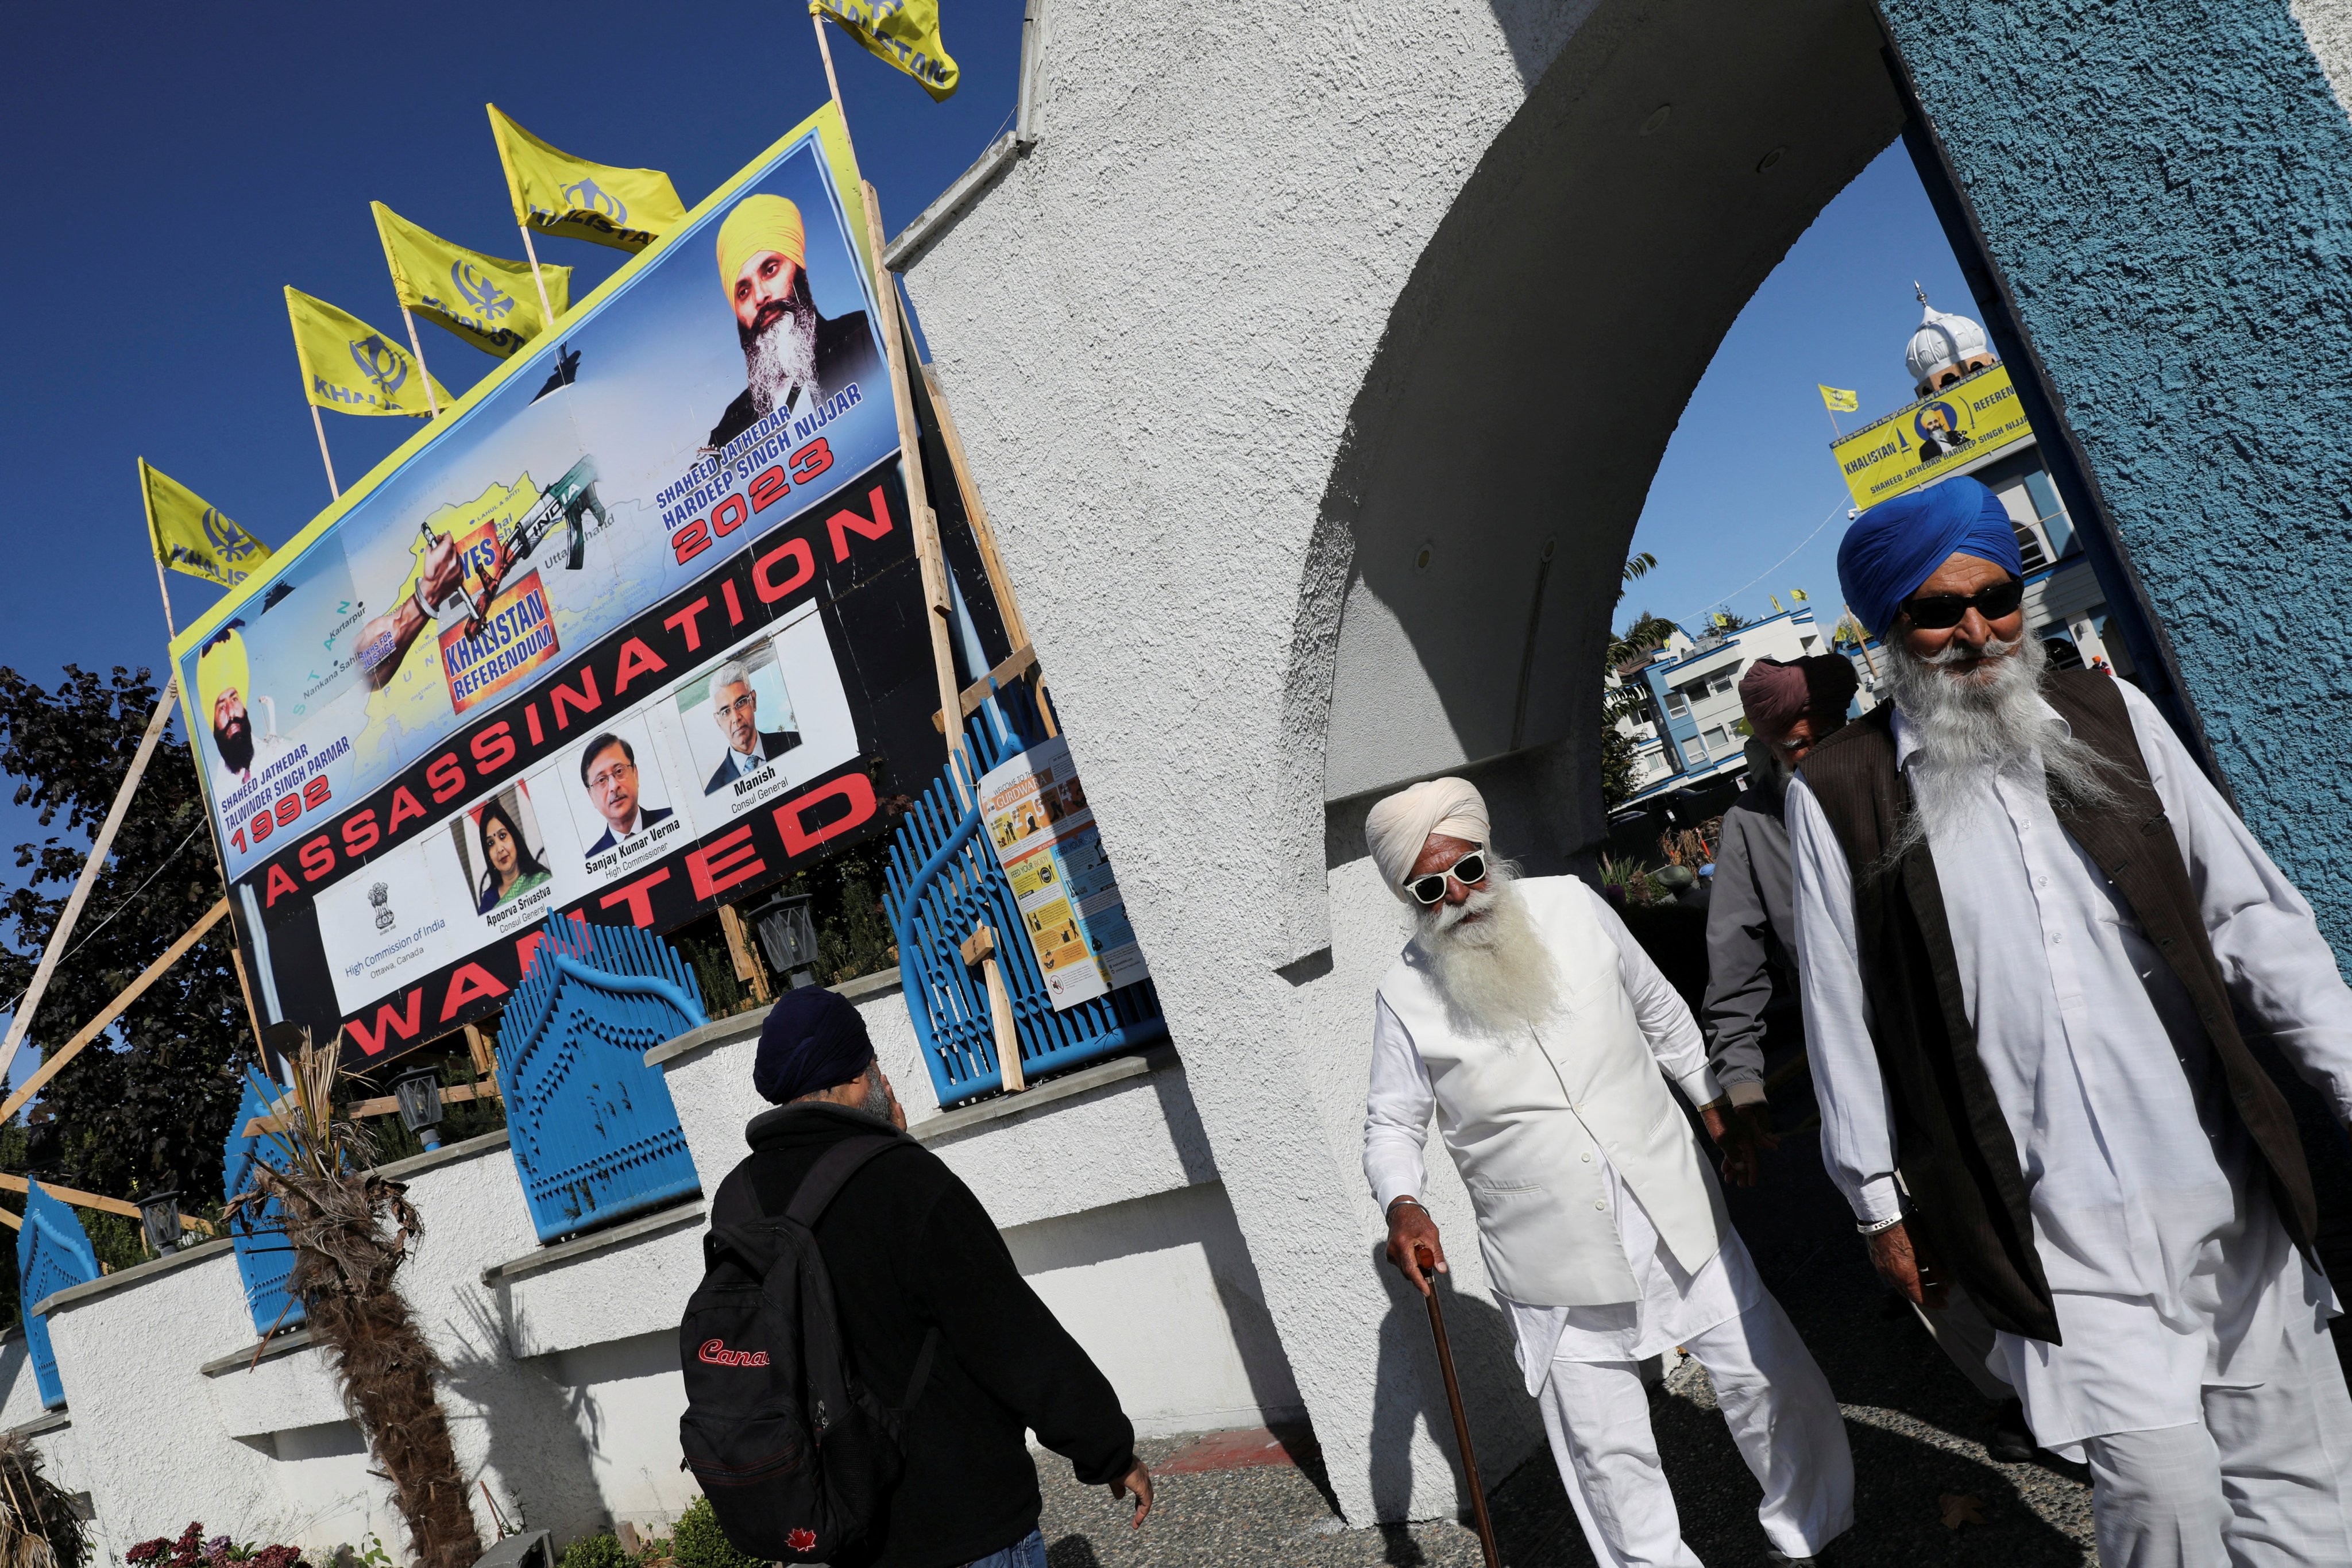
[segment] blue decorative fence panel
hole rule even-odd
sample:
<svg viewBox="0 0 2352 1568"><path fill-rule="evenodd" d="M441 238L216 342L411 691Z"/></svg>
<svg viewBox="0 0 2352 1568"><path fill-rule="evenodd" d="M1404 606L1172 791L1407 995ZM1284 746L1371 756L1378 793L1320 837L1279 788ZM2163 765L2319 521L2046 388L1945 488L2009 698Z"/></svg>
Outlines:
<svg viewBox="0 0 2352 1568"><path fill-rule="evenodd" d="M529 968L504 1011L498 1057L513 1159L539 1237L545 1242L688 1197L701 1189L663 1072L643 1061L645 1051L708 1021L693 971L667 942L636 929L550 919Z"/></svg>
<svg viewBox="0 0 2352 1568"><path fill-rule="evenodd" d="M282 1217L282 1205L274 1199L250 1218L231 1224L232 1244L248 1309L257 1334L267 1336L274 1330L296 1326L306 1321L305 1304L289 1289L294 1252L278 1226ZM224 1150L224 1191L231 1199L251 1188L257 1164L282 1168L284 1155L270 1137L244 1131L255 1119L270 1116L272 1093L248 1070L243 1097Z"/></svg>
<svg viewBox="0 0 2352 1568"><path fill-rule="evenodd" d="M36 1304L58 1290L100 1278L100 1271L89 1237L69 1207L33 1182L28 1184L26 1211L17 1238L20 1300L29 1353L44 1408L58 1409L67 1402L46 1321L32 1310Z"/></svg>
<svg viewBox="0 0 2352 1568"><path fill-rule="evenodd" d="M886 909L899 951L903 993L940 1106L950 1106L998 1089L1003 1080L984 979L963 963L960 945L983 923L997 932L996 959L1012 1004L1025 1077L1073 1068L1165 1037L1168 1029L1151 982L1141 980L1064 1011L1055 1012L1009 882L984 833L977 799L977 776L1016 758L1028 748L1023 731L1044 734L1030 688L1016 683L981 705L965 728L971 766L950 761L962 787L959 794L944 773L933 781L897 831L890 847Z"/></svg>

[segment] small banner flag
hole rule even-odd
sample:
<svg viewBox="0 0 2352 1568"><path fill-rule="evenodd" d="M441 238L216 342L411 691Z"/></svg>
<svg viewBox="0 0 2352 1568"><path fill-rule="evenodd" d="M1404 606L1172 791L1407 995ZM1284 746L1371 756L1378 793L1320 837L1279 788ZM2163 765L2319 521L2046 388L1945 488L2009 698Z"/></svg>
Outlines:
<svg viewBox="0 0 2352 1568"><path fill-rule="evenodd" d="M1828 410L1834 412L1858 412L1858 392L1833 388L1825 384L1816 384Z"/></svg>
<svg viewBox="0 0 2352 1568"><path fill-rule="evenodd" d="M371 204L398 298L404 307L432 321L474 346L500 358L509 357L545 328L530 263L495 258L449 242L397 216L378 201ZM539 269L553 310L560 316L568 307L572 268L544 264Z"/></svg>
<svg viewBox="0 0 2352 1568"><path fill-rule="evenodd" d="M409 351L359 319L289 286L286 292L295 343L310 403L352 415L432 416L424 387L425 376ZM436 380L433 387L444 404L455 401Z"/></svg>
<svg viewBox="0 0 2352 1568"><path fill-rule="evenodd" d="M493 105L487 106L518 223L541 232L570 237L635 252L684 226L686 211L667 174L655 170L620 168L592 163L561 152L522 129Z"/></svg>
<svg viewBox="0 0 2352 1568"><path fill-rule="evenodd" d="M960 67L946 52L940 32L938 0L810 0L811 15L831 17L865 49L916 79L936 102L951 97L960 83Z"/></svg>
<svg viewBox="0 0 2352 1568"><path fill-rule="evenodd" d="M272 556L270 549L185 487L140 459L138 470L152 548L159 562L171 568L228 588L239 584Z"/></svg>

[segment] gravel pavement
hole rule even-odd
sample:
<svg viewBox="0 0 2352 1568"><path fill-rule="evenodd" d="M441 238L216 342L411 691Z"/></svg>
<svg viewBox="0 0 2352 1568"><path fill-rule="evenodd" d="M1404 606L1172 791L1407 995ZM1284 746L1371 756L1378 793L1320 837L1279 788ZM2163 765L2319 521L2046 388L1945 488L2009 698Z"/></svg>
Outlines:
<svg viewBox="0 0 2352 1568"><path fill-rule="evenodd" d="M1767 1283L1790 1313L1840 1396L1857 1471L1857 1526L1826 1558L1834 1568L1935 1568L1993 1564L2020 1568L2094 1563L2088 1489L2079 1471L2055 1464L1995 1464L1981 1447L1990 1412L1903 1306L1882 1294L1853 1232L1850 1215L1821 1169L1816 1135L1809 1130L1785 1136L1759 1189L1728 1193L1735 1219ZM1077 1488L1065 1461L1039 1454L1051 1568L1223 1568L1273 1563L1307 1568L1476 1568L1483 1562L1475 1532L1450 1520L1357 1529L1334 1510L1310 1436L1291 1441L1301 1461L1164 1475L1154 1518L1134 1532L1103 1490ZM1685 1360L1653 1394L1652 1417L1688 1542L1710 1568L1762 1563L1765 1542L1753 1515L1759 1494L1718 1415L1702 1367ZM1507 1568L1580 1568L1593 1563L1548 1456L1538 1455L1496 1486L1490 1499ZM1805 1127L1814 1110L1801 1078L1772 1096L1781 1127ZM1183 1437L1143 1445L1142 1457L1156 1468L1193 1445Z"/></svg>

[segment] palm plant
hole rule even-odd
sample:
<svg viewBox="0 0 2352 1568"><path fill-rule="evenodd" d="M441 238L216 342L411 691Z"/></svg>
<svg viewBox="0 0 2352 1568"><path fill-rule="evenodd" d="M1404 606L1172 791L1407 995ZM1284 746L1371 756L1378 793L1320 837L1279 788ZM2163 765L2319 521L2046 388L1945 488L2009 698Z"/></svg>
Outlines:
<svg viewBox="0 0 2352 1568"><path fill-rule="evenodd" d="M424 1227L402 1184L375 1173L373 1142L358 1122L334 1118L331 1093L338 1074L337 1053L312 1046L306 1032L297 1058L292 1091L280 1101L268 1133L282 1159L255 1162L254 1186L228 1205L230 1217L248 1227L281 1231L295 1256L289 1288L306 1300L309 1331L329 1357L346 1405L389 1481L409 1532L415 1568L469 1568L482 1551L435 1383L442 1363L421 1332L394 1278ZM263 1210L274 1201L278 1212L263 1220Z"/></svg>
<svg viewBox="0 0 2352 1568"><path fill-rule="evenodd" d="M89 1556L86 1531L68 1495L42 1472L42 1458L27 1440L14 1432L0 1433L0 1568L79 1568Z"/></svg>

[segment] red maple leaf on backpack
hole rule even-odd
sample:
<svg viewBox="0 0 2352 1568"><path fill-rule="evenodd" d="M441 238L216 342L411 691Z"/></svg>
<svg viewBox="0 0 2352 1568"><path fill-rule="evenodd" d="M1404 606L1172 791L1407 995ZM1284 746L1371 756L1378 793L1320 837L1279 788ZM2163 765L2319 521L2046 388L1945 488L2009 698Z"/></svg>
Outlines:
<svg viewBox="0 0 2352 1568"><path fill-rule="evenodd" d="M815 1531L806 1528L796 1528L788 1532L787 1542L789 1549L796 1552L811 1552L816 1547L818 1539Z"/></svg>

